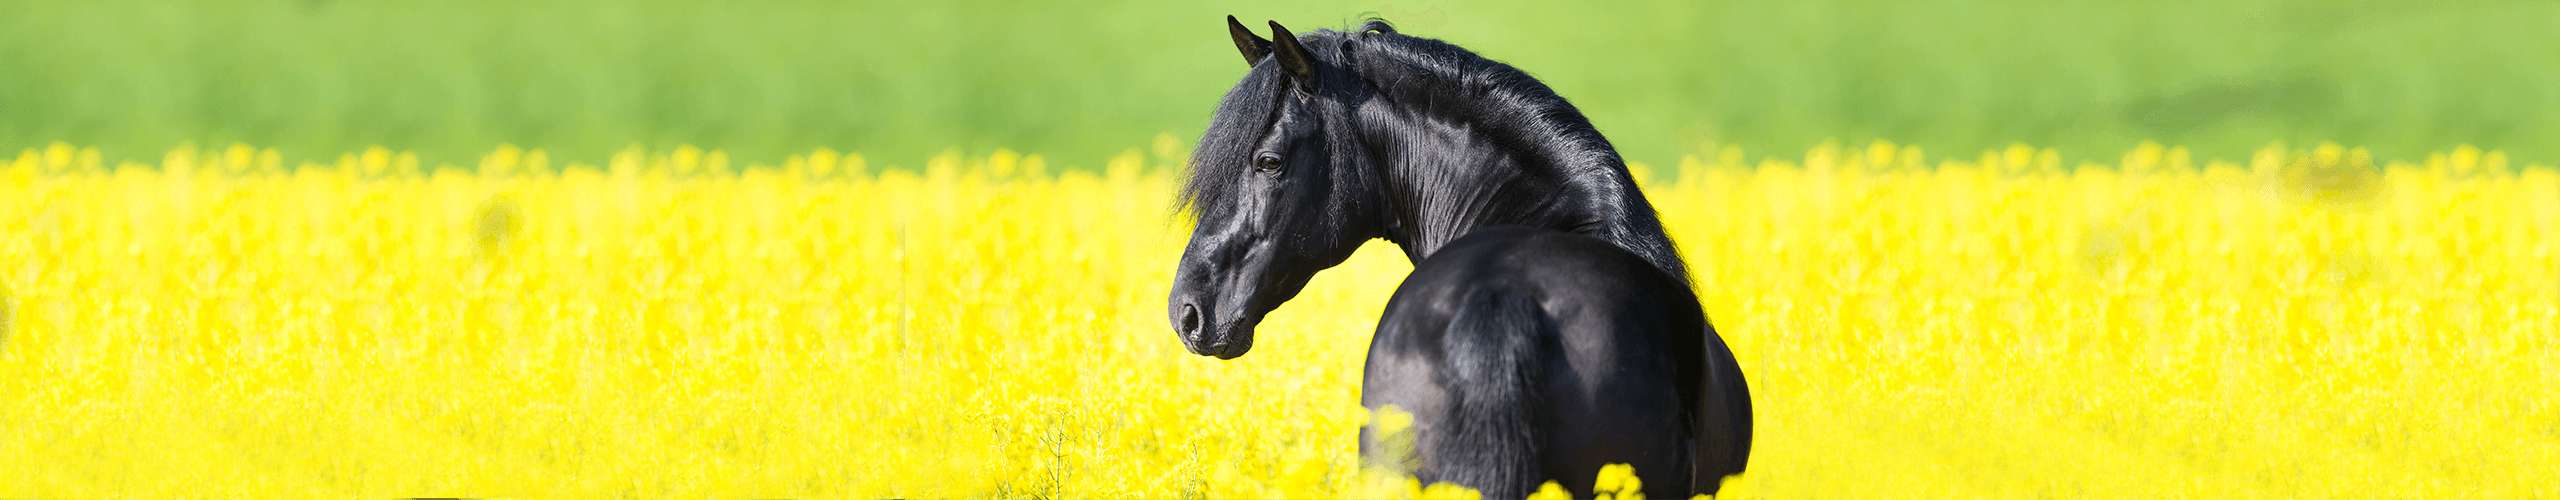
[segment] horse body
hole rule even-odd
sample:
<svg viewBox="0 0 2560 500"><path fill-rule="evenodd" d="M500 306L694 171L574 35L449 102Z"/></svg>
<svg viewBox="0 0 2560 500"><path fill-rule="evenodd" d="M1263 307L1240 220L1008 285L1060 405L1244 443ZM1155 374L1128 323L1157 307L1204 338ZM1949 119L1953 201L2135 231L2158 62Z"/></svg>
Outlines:
<svg viewBox="0 0 2560 500"><path fill-rule="evenodd" d="M1369 408L1397 407L1413 415L1412 456L1396 456L1401 444L1385 444L1364 429L1363 451L1368 461L1405 467L1425 482L1444 481L1477 487L1489 498L1524 497L1546 479L1591 478L1604 464L1627 463L1650 473L1645 493L1658 498L1679 498L1691 493L1692 442L1679 432L1705 422L1696 400L1700 350L1694 333L1708 328L1691 291L1638 257L1603 241L1573 234L1511 226L1475 230L1421 261L1390 300L1370 346L1361 403Z"/></svg>
<svg viewBox="0 0 2560 500"><path fill-rule="evenodd" d="M1262 40L1229 17L1230 36L1253 69L1223 99L1192 159L1182 198L1199 222L1177 268L1169 302L1173 327L1193 353L1227 359L1246 353L1261 317L1295 295L1315 273L1338 264L1370 238L1398 244L1418 265L1382 319L1364 384L1364 405L1398 404L1417 414L1418 472L1503 494L1553 478L1571 486L1603 463L1635 463L1650 486L1711 492L1722 477L1742 471L1750 436L1748 397L1739 368L1700 312L1677 253L1613 147L1569 103L1519 70L1436 40L1405 36L1374 20L1356 33L1320 31L1300 37L1273 23L1274 40Z"/></svg>

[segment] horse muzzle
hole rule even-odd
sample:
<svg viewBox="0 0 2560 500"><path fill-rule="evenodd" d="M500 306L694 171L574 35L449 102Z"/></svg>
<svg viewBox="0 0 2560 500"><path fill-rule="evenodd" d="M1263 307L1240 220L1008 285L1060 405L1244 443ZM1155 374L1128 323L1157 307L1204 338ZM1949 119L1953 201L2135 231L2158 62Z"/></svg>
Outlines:
<svg viewBox="0 0 2560 500"><path fill-rule="evenodd" d="M1216 357L1223 360L1236 358L1246 353L1252 345L1254 322L1246 318L1237 318L1221 323L1196 300L1178 296L1172 301L1171 316L1172 326L1187 349L1194 354Z"/></svg>

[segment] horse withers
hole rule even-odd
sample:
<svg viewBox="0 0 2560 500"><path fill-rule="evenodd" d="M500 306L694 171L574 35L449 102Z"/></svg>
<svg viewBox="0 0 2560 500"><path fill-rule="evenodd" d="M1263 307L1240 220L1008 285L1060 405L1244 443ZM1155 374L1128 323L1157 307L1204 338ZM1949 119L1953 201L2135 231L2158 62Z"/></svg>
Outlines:
<svg viewBox="0 0 2560 500"><path fill-rule="evenodd" d="M1416 406L1418 442L1417 471L1426 480L1450 479L1501 497L1551 478L1570 488L1592 477L1582 462L1635 462L1650 491L1708 492L1746 465L1751 431L1749 401L1741 370L1697 308L1682 261L1612 145L1569 103L1521 71L1440 41L1404 35L1376 20L1351 33L1319 31L1298 37L1274 22L1267 41L1229 17L1229 35L1252 69L1223 98L1191 159L1181 198L1197 222L1176 270L1169 302L1172 326L1186 347L1197 354L1231 360L1250 351L1261 318L1297 294L1315 273L1339 264L1368 239L1397 243L1417 265L1412 294L1454 293L1450 308L1475 307L1488 315L1433 319L1459 311L1391 313L1382 322L1381 338L1462 339L1458 345L1419 343L1373 354L1365 387L1473 398L1466 409L1501 399L1517 416L1487 421L1527 440L1487 441L1475 430L1452 432L1429 404ZM1494 455L1536 457L1541 470L1504 475L1447 472L1470 446L1502 446L1520 447ZM1575 280L1520 280L1496 275L1559 276L1538 266L1583 270ZM1584 356L1584 348L1650 350L1650 357ZM1469 246L1454 265L1431 262L1462 240ZM1440 333L1383 330L1445 322ZM1612 433L1586 442L1589 430L1563 427L1607 426ZM1471 376L1533 378L1505 386ZM1676 395L1675 413L1664 413L1661 392ZM1575 398L1611 398L1600 404L1577 404ZM1630 364L1588 365L1601 358ZM1510 262L1501 274L1489 262Z"/></svg>

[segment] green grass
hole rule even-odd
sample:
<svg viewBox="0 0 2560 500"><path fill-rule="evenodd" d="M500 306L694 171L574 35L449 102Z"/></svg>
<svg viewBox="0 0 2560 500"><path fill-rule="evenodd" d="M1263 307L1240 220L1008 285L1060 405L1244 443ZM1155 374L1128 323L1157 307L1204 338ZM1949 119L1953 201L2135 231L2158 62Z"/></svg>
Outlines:
<svg viewBox="0 0 2560 500"><path fill-rule="evenodd" d="M1662 163L1718 143L1781 155L1824 140L1892 139L1959 155L2018 141L2058 147L2067 155L2108 158L2142 139L2191 145L2207 156L2233 157L2271 141L2367 144L2384 157L2406 157L2465 143L2510 150L2522 161L2560 160L2560 65L2545 62L2560 50L2560 2L2269 2L2257 0L2137 2L1970 1L1626 2L1604 8L1546 2L1252 2L686 2L447 2L0 0L0 152L57 141L103 146L110 157L151 157L176 144L250 142L301 156L331 155L375 144L419 150L431 160L467 158L502 142L552 148L564 157L596 159L627 145L709 144L752 160L820 146L863 151L901 165L947 148L1017 147L1083 166L1165 131L1192 135L1242 67L1224 36L1220 15L1279 20L1295 28L1348 27L1365 14L1385 15L1413 34L1444 38L1530 70L1580 105L1632 159Z"/></svg>

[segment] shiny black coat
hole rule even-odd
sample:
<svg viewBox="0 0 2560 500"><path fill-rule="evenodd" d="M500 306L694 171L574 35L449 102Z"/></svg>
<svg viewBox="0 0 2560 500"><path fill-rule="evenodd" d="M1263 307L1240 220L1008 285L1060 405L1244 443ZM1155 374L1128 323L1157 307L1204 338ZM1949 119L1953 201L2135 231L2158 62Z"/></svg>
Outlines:
<svg viewBox="0 0 2560 500"><path fill-rule="evenodd" d="M1721 477L1741 470L1750 439L1749 400L1738 366L1710 327L1689 287L1634 255L1604 241L1568 233L1520 227L1494 227L1471 232L1419 263L1393 296L1372 339L1365 371L1362 404L1373 409L1391 405L1413 415L1412 434L1394 438L1363 432L1365 459L1409 470L1425 482L1445 481L1478 488L1489 498L1518 498L1552 478L1578 493L1604 464L1634 464L1651 498L1682 498L1694 491L1713 493ZM1411 439L1411 455L1397 456L1403 445L1380 439Z"/></svg>
<svg viewBox="0 0 2560 500"><path fill-rule="evenodd" d="M1230 16L1227 32L1250 69L1220 101L1189 162L1180 198L1195 225L1175 270L1167 303L1172 330L1190 352L1233 360L1251 351L1261 319L1299 293L1315 274L1339 264L1370 239L1396 243L1419 267L1403 296L1438 298L1401 300L1384 320L1370 375L1380 401L1404 401L1425 410L1424 446L1410 461L1421 473L1487 489L1491 498L1517 497L1522 477L1542 477L1576 489L1591 483L1591 462L1635 462L1650 491L1708 491L1745 466L1751 430L1748 399L1739 367L1699 310L1680 256L1613 146L1569 102L1526 73L1442 41L1404 35L1378 20L1349 33L1323 30L1300 36L1272 22L1273 39L1264 40ZM1616 368L1594 368L1579 349L1589 346L1650 352ZM1500 226L1532 227L1538 236L1491 229ZM1557 385L1558 377L1581 377L1586 385Z"/></svg>

